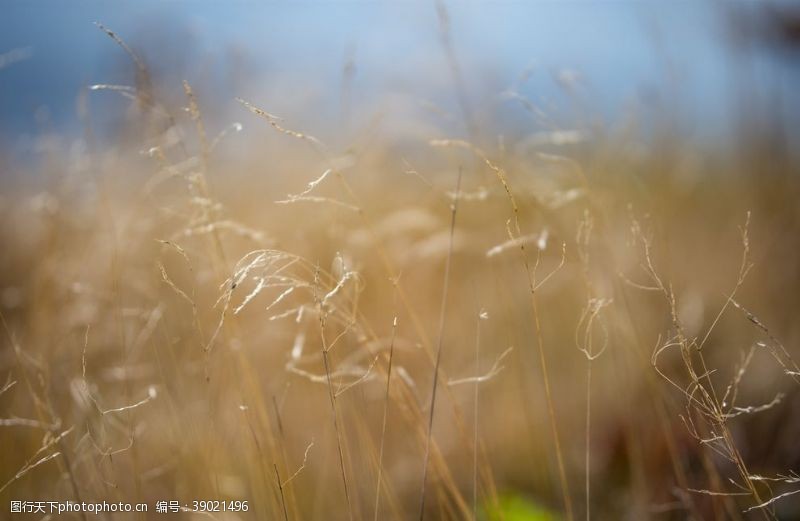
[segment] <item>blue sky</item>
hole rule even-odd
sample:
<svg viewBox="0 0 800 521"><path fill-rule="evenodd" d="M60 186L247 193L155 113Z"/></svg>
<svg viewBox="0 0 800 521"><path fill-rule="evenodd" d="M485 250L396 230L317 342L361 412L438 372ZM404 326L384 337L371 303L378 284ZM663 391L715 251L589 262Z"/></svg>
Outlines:
<svg viewBox="0 0 800 521"><path fill-rule="evenodd" d="M119 33L176 87L183 77L203 87L205 97L226 108L237 94L259 98L260 92L285 93L287 99L308 91L307 102L331 111L340 104L342 66L349 55L357 66L352 95L361 101L378 100L390 92L448 104L453 98L439 37L438 21L432 2L332 1L313 2L191 1L12 1L5 4L0 22L0 53L24 48L31 56L0 70L0 139L12 140L46 131L69 133L77 130L76 99L82 86L95 83L131 83L132 72L119 48L91 24L98 20ZM729 127L736 57L726 43L719 3L619 1L581 2L464 1L449 2L454 46L462 66L470 100L480 105L511 85L530 66L535 73L518 89L527 97L540 103L563 103L564 93L553 79L562 70L581 74L581 102L611 125L632 105L653 103L679 117L688 130L701 136L715 136ZM756 81L767 84L776 80L772 66L760 71ZM101 112L113 105L98 100ZM565 125L573 112L564 110Z"/></svg>

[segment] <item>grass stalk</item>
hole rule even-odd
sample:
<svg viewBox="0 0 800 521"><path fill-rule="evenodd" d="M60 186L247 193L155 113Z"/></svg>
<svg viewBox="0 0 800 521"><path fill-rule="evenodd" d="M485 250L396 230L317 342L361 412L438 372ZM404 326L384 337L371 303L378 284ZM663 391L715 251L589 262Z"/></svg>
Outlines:
<svg viewBox="0 0 800 521"><path fill-rule="evenodd" d="M395 316L393 320L391 337L389 350L385 394L384 398L380 440L377 467L377 477L376 490L373 521L378 521L379 507L383 477L383 461L385 445L386 428L387 422L391 384L392 368L397 325L397 317Z"/></svg>
<svg viewBox="0 0 800 521"><path fill-rule="evenodd" d="M430 456L433 424L435 413L435 407L438 381L445 327L450 274L453 251L453 243L462 176L462 171L459 169L454 200L451 205L451 213L448 250L445 265L444 278L440 311L438 337L434 367L434 371L429 403L429 415L427 425L427 430L420 495L419 520L423 521L425 510L427 475Z"/></svg>

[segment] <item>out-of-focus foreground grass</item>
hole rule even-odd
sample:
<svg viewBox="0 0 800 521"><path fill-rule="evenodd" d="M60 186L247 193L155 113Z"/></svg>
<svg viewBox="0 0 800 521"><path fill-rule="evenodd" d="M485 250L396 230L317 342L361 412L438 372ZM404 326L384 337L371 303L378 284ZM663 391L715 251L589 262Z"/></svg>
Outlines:
<svg viewBox="0 0 800 521"><path fill-rule="evenodd" d="M636 128L546 129L526 138L512 132L500 139L483 131L478 109L461 107L470 124L462 135L423 132L399 144L384 136L379 122L353 133L346 146L273 115L260 99L244 100L234 118L259 134L236 149L236 126L223 133L203 119L204 99L188 85L172 87L170 104L158 98L145 64L134 61L136 87L97 87L123 94L124 135L112 150L91 148L73 157L45 157L32 180L5 179L0 206L2 316L0 462L3 517L11 499L149 502L152 511L129 518L156 519L155 501L247 500L248 512L212 513L215 519L418 519L543 519L797 519L800 487L798 329L800 278L800 181L794 159L753 142L740 147L734 156L701 149L667 132L641 147ZM533 107L516 98L520 112Z"/></svg>

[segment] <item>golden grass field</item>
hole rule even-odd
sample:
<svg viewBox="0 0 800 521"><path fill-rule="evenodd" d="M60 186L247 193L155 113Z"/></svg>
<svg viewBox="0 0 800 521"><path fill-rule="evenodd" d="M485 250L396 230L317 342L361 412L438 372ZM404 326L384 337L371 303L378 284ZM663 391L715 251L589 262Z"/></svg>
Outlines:
<svg viewBox="0 0 800 521"><path fill-rule="evenodd" d="M697 147L667 130L642 146L636 123L613 129L591 128L591 140L578 140L561 128L538 132L534 141L486 133L475 108L462 104L466 133L421 132L399 145L376 123L344 137L278 117L263 99L241 100L231 119L245 127L217 127L204 119L204 97L189 84L169 85L171 103L161 99L146 65L120 37L110 34L138 80L130 87L99 85L82 96L119 95L126 131L112 151L89 148L81 157L46 157L29 183L5 179L0 200L2 347L0 354L0 519L59 519L9 512L10 501L148 502L148 514L64 514L72 519L529 519L800 519L800 369L798 365L800 266L800 181L795 160L753 140L735 148L735 156ZM247 511L193 513L193 500L247 501ZM186 507L181 513L156 514L155 502L175 500ZM509 102L521 112L531 108L518 99Z"/></svg>

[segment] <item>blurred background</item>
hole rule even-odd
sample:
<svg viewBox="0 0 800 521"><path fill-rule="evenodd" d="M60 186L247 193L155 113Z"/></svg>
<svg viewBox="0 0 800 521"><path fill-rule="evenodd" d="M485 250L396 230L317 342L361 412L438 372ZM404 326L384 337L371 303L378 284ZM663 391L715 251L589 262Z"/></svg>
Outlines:
<svg viewBox="0 0 800 521"><path fill-rule="evenodd" d="M191 510L193 500L248 501L249 511L213 512L214 519L418 519L422 496L428 519L800 519L800 409L797 313L800 309L800 96L800 10L794 2L553 2L209 1L71 2L10 0L0 14L0 305L3 321L0 367L0 507L11 520L43 517L6 510L11 500L148 501L148 514L107 514L108 519L208 518ZM159 500L178 500L186 512L155 514Z"/></svg>
<svg viewBox="0 0 800 521"><path fill-rule="evenodd" d="M325 133L341 135L370 119L379 108L398 119L418 120L426 102L458 114L435 7L423 2L394 3L384 2L142 2L101 2L10 2L2 20L3 73L0 96L5 155L31 157L42 134L80 134L82 127L76 106L80 90L96 83L131 84L132 70L125 58L91 22L100 22L125 36L145 61L165 95L179 96L170 87L187 78L208 100L207 118L224 118L234 107L233 96L263 98L283 114L326 122ZM797 54L798 9L790 2L619 2L466 2L451 11L449 36L465 81L464 98L490 115L493 132L520 133L529 130L531 117L508 94L516 92L548 112L553 124L567 127L581 121L613 127L634 118L648 126L657 124L690 140L716 146L730 145L745 125L754 134L790 147L800 109L794 92L798 79ZM113 137L121 124L111 96L92 96L92 121L96 136ZM646 136L658 129L645 127Z"/></svg>

